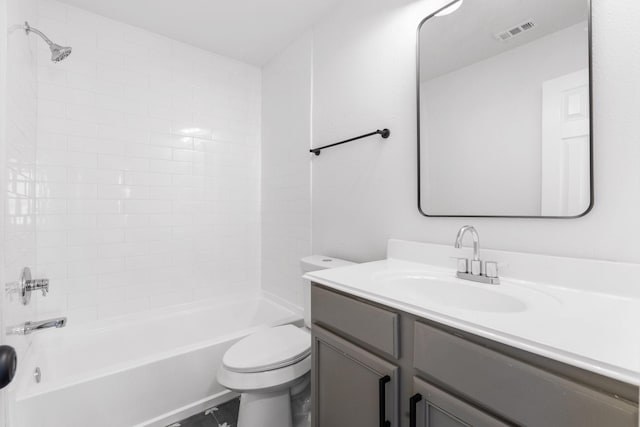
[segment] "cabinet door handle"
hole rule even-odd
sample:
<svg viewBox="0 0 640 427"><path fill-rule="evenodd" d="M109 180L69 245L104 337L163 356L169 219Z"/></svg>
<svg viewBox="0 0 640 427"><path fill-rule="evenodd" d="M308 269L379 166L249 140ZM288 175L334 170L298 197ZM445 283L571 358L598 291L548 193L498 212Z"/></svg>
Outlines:
<svg viewBox="0 0 640 427"><path fill-rule="evenodd" d="M416 427L417 420L417 403L421 401L422 399L422 395L418 393L417 393L410 398L410 427Z"/></svg>
<svg viewBox="0 0 640 427"><path fill-rule="evenodd" d="M391 376L387 375L379 379L379 427L390 427L391 425L390 421L386 420L386 386L391 380Z"/></svg>

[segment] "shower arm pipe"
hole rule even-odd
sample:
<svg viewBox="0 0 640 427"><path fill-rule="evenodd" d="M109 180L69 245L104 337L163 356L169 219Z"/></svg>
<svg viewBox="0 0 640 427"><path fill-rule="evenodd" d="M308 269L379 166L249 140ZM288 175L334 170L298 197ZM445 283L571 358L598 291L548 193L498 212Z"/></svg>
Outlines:
<svg viewBox="0 0 640 427"><path fill-rule="evenodd" d="M53 45L53 42L45 35L42 32L35 28L31 27L27 21L25 21L24 29L27 34L28 35L30 31L40 36L49 46Z"/></svg>

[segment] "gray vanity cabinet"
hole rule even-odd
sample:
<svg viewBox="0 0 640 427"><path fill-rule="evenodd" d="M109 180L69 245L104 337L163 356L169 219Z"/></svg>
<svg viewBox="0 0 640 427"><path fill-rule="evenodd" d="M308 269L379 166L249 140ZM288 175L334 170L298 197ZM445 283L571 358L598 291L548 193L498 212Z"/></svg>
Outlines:
<svg viewBox="0 0 640 427"><path fill-rule="evenodd" d="M413 390L415 394L410 398L410 427L508 427L509 425L474 407L416 376L413 381Z"/></svg>
<svg viewBox="0 0 640 427"><path fill-rule="evenodd" d="M396 417L397 411L398 367L331 333L318 326L313 327L313 375L312 379L314 400L313 405L313 425L317 427L371 427L375 426L386 427L397 426Z"/></svg>
<svg viewBox="0 0 640 427"><path fill-rule="evenodd" d="M539 427L638 427L638 387L552 360L394 309L313 284L311 305L313 350L312 387L313 403L313 427L495 427L516 426Z"/></svg>

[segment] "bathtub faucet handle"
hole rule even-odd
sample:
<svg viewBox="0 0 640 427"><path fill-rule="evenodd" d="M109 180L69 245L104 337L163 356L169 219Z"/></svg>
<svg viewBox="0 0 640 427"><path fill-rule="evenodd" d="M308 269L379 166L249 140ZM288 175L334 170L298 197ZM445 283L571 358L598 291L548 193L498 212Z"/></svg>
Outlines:
<svg viewBox="0 0 640 427"><path fill-rule="evenodd" d="M29 304L31 297L31 293L35 291L40 290L43 296L47 296L49 289L49 279L45 278L39 279L32 279L31 271L27 266L23 270L19 281L7 285L7 288L10 293L16 292L20 294L23 305Z"/></svg>
<svg viewBox="0 0 640 427"><path fill-rule="evenodd" d="M45 297L47 296L49 289L49 280L47 279L36 279L31 281L31 290L34 291L39 289L42 293L42 296Z"/></svg>

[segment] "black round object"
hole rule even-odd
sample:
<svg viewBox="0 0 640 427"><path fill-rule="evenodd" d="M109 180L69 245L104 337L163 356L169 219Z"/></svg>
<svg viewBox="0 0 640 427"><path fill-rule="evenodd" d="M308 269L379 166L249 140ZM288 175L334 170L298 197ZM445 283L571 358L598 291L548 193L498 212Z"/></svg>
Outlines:
<svg viewBox="0 0 640 427"><path fill-rule="evenodd" d="M17 365L17 357L15 349L13 347L5 345L1 345L0 348L0 389L1 389L8 385L13 379L16 371Z"/></svg>

